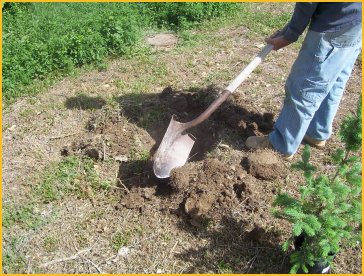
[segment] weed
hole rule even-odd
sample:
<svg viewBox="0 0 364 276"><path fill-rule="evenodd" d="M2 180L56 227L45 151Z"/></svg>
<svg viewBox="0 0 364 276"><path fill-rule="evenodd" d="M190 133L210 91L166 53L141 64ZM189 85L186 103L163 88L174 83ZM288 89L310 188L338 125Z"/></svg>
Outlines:
<svg viewBox="0 0 364 276"><path fill-rule="evenodd" d="M28 108L24 109L22 112L21 110L20 116L23 117L28 118L26 117L31 117L35 115L35 111L34 110L30 108Z"/></svg>
<svg viewBox="0 0 364 276"><path fill-rule="evenodd" d="M127 85L126 85L125 81L124 81L120 79L121 80L117 80L115 83L116 87L120 90L121 90L125 89Z"/></svg>
<svg viewBox="0 0 364 276"><path fill-rule="evenodd" d="M79 233L81 234L78 234L76 238L78 245L79 248L84 248L88 246L89 242L87 236L86 237L83 233Z"/></svg>
<svg viewBox="0 0 364 276"><path fill-rule="evenodd" d="M129 232L123 233L118 232L112 237L111 241L111 245L113 249L118 250L123 246L126 246L129 242L130 237L130 233Z"/></svg>
<svg viewBox="0 0 364 276"><path fill-rule="evenodd" d="M172 235L169 233L164 233L163 235L162 233L162 238L164 242L168 242L172 240Z"/></svg>
<svg viewBox="0 0 364 276"><path fill-rule="evenodd" d="M228 263L223 262L225 261L220 261L219 263L218 261L217 268L217 272L220 274L230 274L232 273L232 269L230 264Z"/></svg>

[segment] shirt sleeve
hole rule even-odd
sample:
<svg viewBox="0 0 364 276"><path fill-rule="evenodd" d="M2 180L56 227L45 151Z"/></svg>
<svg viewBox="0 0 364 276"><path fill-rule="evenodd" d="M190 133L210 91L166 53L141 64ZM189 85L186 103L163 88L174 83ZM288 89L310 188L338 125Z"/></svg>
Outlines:
<svg viewBox="0 0 364 276"><path fill-rule="evenodd" d="M294 10L294 12L290 21L284 28L281 33L283 36L283 38L291 42L295 42L298 38L303 32L309 23L314 13L317 8L318 3L308 2L299 2L301 3L296 3Z"/></svg>

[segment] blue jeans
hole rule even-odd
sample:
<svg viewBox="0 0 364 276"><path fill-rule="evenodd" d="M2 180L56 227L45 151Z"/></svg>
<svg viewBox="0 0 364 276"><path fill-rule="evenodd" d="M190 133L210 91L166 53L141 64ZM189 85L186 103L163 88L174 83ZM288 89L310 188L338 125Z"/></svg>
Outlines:
<svg viewBox="0 0 364 276"><path fill-rule="evenodd" d="M350 75L357 57L361 50L361 24L333 33L320 33L309 30L306 36L298 56L291 69L290 74L286 81L285 90L286 96L282 110L274 126L274 130L269 135L269 139L274 148L281 153L286 154L294 154L297 150L305 134L316 140L327 140L330 136L332 132L332 124L336 113L347 81Z"/></svg>

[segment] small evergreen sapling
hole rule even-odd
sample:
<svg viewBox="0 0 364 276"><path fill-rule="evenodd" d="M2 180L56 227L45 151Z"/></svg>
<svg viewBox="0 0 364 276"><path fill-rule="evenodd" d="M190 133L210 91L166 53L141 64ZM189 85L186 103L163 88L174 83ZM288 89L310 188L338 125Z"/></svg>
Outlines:
<svg viewBox="0 0 364 276"><path fill-rule="evenodd" d="M283 248L286 252L297 237L305 237L302 246L290 255L291 268L290 273L296 273L300 270L306 273L317 263L332 264L334 254L339 252L341 245L345 242L352 246L361 241L361 225L362 221L361 202L361 174L362 170L361 161L356 153L361 150L362 134L361 105L361 99L355 116L351 115L344 119L340 129L340 138L345 145L344 149L337 149L332 158L336 168L332 175L314 175L316 168L309 162L310 156L310 147L306 144L301 161L293 165L293 168L302 170L305 178L305 184L299 188L300 194L298 199L284 193L278 194L273 204L273 214L277 217L287 220L292 223L292 237L283 244Z"/></svg>

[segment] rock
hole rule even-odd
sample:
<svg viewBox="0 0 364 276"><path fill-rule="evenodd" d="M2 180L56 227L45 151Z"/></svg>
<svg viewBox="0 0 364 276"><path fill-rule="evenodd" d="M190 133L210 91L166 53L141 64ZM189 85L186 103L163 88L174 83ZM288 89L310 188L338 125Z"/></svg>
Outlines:
<svg viewBox="0 0 364 276"><path fill-rule="evenodd" d="M115 160L121 162L122 163L123 162L127 162L128 160L127 156L125 155L118 155L114 157Z"/></svg>

